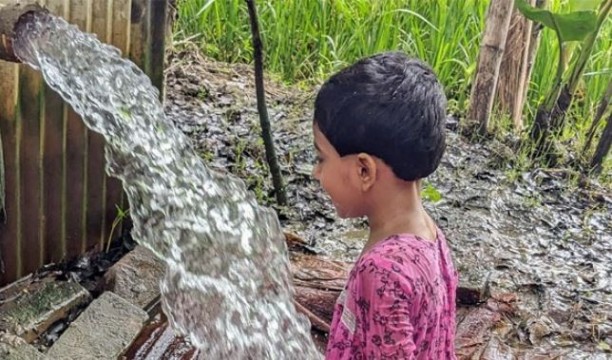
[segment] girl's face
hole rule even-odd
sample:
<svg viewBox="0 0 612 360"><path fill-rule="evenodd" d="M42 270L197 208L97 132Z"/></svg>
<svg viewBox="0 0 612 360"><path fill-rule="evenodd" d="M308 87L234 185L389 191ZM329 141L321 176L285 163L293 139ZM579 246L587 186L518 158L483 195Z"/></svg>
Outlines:
<svg viewBox="0 0 612 360"><path fill-rule="evenodd" d="M314 143L317 155L317 162L313 170L313 177L320 182L321 185L331 198L338 214L342 218L359 217L364 215L363 203L358 176L359 170L355 168L355 155L349 155L341 157L336 150L321 131L316 124L313 127L314 139Z"/></svg>

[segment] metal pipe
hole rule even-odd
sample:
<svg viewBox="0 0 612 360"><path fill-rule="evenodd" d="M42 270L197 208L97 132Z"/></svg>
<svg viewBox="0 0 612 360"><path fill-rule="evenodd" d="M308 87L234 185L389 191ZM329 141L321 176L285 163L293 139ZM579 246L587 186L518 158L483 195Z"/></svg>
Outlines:
<svg viewBox="0 0 612 360"><path fill-rule="evenodd" d="M16 27L22 17L28 13L46 11L44 8L39 5L33 0L0 0L0 60L4 60L14 62L19 62L19 59L14 55L13 46L14 36Z"/></svg>

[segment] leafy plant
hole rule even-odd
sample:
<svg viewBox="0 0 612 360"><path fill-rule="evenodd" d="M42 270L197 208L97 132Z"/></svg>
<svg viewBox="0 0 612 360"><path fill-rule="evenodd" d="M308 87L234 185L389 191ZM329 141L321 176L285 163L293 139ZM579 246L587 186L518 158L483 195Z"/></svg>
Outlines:
<svg viewBox="0 0 612 360"><path fill-rule="evenodd" d="M112 224L111 230L108 237L106 248L106 252L107 252L111 249L110 248L116 227L120 225L123 221L125 219L129 216L129 209L125 210L116 205L117 213L117 214Z"/></svg>
<svg viewBox="0 0 612 360"><path fill-rule="evenodd" d="M554 31L558 42L558 57L557 68L552 86L548 91L544 99L539 105L531 133L531 138L535 143L533 157L538 158L545 155L545 160L550 164L555 162L552 152L554 144L554 137L558 135L563 126L562 120L571 103L573 94L583 74L595 43L595 40L612 5L612 0L606 0L602 3L599 15L594 9L598 3L592 0L584 1L573 1L571 5L572 11L562 14L532 7L523 0L515 0L515 4L521 13L530 20L537 22ZM566 44L573 41L582 41L579 54L577 60L573 63L568 75L566 76L567 53Z"/></svg>
<svg viewBox="0 0 612 360"><path fill-rule="evenodd" d="M431 183L427 182L426 182L422 190L422 195L424 199L435 203L436 202L440 201L442 199L442 195L440 193Z"/></svg>

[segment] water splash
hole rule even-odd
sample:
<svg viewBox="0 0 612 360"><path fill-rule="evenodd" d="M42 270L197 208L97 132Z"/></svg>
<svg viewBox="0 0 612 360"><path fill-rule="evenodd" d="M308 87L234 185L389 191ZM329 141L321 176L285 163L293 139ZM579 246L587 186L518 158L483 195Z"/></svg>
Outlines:
<svg viewBox="0 0 612 360"><path fill-rule="evenodd" d="M93 35L83 33L59 18L43 13L32 13L19 24L16 36L15 53L22 61L41 71L46 82L64 98L83 118L88 127L104 136L106 143L107 173L121 180L129 201L134 227L132 233L134 238L167 262L167 273L161 285L163 308L174 328L187 335L207 359L309 359L320 358L309 333L309 322L295 311L286 245L277 217L271 210L259 207L240 179L209 170L193 150L189 141L164 115L158 93L148 78L136 65L122 58L119 49L100 43Z"/></svg>

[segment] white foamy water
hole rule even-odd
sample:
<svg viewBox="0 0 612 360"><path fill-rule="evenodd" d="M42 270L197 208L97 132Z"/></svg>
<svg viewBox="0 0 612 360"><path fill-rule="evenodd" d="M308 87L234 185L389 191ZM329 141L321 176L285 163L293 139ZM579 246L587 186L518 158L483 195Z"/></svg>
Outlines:
<svg viewBox="0 0 612 360"><path fill-rule="evenodd" d="M133 63L124 59L116 48L103 44L92 35L83 33L63 20L48 14L38 13L21 22L16 35L15 52L22 61L41 71L46 82L62 96L83 118L86 125L106 138L107 172L121 180L129 201L134 226L132 234L136 241L152 250L167 262L168 270L161 285L163 308L173 327L189 337L206 359L315 359L321 357L313 343L306 318L298 314L292 302L293 294L286 245L277 217L273 211L258 205L241 180L229 175L211 172L193 150L188 138L164 116L158 93L146 75Z"/></svg>

